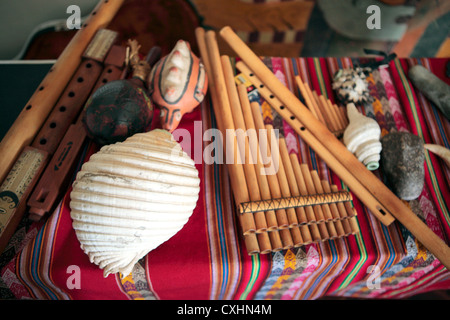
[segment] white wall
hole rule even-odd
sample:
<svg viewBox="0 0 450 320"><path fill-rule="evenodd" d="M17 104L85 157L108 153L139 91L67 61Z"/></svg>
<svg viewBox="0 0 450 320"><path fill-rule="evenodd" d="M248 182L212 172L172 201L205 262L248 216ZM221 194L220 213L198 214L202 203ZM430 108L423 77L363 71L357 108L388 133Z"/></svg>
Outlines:
<svg viewBox="0 0 450 320"><path fill-rule="evenodd" d="M77 5L80 7L82 16L89 14L97 4L99 0L0 0L0 60L13 59L20 51L35 28L42 24L49 21L60 20L64 21L71 15L66 12L68 5Z"/></svg>

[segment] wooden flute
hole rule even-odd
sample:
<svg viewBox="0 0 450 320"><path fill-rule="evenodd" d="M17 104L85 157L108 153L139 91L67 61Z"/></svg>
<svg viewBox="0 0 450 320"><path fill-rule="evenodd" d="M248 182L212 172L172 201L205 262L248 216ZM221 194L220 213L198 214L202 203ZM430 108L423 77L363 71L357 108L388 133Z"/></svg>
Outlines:
<svg viewBox="0 0 450 320"><path fill-rule="evenodd" d="M84 143L87 139L87 133L83 123L84 110L82 110L76 122L72 124L60 144L27 202L29 209L29 218L36 221L41 219L45 215L50 213L59 202L62 195L65 191L82 149ZM102 86L112 81L126 78L128 74L128 65L126 62L127 48L119 45L115 45L110 50L104 62L105 66L103 71L91 92L94 93ZM160 59L160 47L153 47L147 55L146 60L151 67Z"/></svg>
<svg viewBox="0 0 450 320"><path fill-rule="evenodd" d="M66 189L67 185L75 166L81 150L87 138L87 134L82 121L84 111L79 114L77 121L70 126L48 164L39 181L30 196L27 203L29 210L29 218L35 221L39 220L45 215L52 211L58 202L60 196ZM124 74L124 70L126 55L126 48L122 46L117 45L112 47L105 60L105 66L91 93L95 92L98 88L108 82L122 78Z"/></svg>
<svg viewBox="0 0 450 320"><path fill-rule="evenodd" d="M76 119L103 69L103 62L117 37L117 33L106 29L101 29L96 34L83 54L83 61L79 66L58 100L56 106L49 115L44 124L31 145L24 149L3 182L0 186L0 209L3 213L0 217L0 250L3 250L26 211L26 201L46 166L50 158L54 154L71 123Z"/></svg>
<svg viewBox="0 0 450 320"><path fill-rule="evenodd" d="M224 27L220 32L221 36L241 59L251 72L247 75L251 78L257 76L265 87L269 90L271 94L264 97L271 105L293 128L305 141L349 187L370 210L375 215L380 218L384 218L388 215L394 217L401 223L448 269L450 268L450 247L440 238L424 223L391 191L352 154L347 149L301 102L287 87L283 85L261 60L234 32L230 27ZM273 102L275 97L280 101L278 105ZM365 191L365 196L357 195Z"/></svg>
<svg viewBox="0 0 450 320"><path fill-rule="evenodd" d="M0 181L3 181L23 149L31 143L37 133L40 129L78 67L82 59L82 55L90 42L98 30L106 26L113 18L125 0L105 1L101 0L97 5L84 25L75 35L61 54L54 65L50 70L4 137L0 143Z"/></svg>

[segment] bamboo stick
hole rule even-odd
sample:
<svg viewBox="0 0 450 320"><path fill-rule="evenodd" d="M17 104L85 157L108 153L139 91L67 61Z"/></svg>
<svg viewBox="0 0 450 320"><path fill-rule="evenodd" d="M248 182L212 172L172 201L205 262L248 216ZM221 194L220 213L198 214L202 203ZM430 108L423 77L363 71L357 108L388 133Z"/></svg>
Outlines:
<svg viewBox="0 0 450 320"><path fill-rule="evenodd" d="M223 105L223 108L230 107L230 110L222 110L225 115L231 115L234 125L237 143L239 148L236 152L240 153L240 158L244 161L243 168L246 179L249 195L251 201L257 201L261 200L261 196L259 184L255 169L253 155L250 151L250 148L248 136L245 134L246 130L241 103L235 83L233 70L228 56L224 55L221 58L224 80L230 103ZM267 224L264 211L260 211L253 214L256 229L257 237L261 253L266 253L271 252L272 248L269 236L267 233ZM237 136L241 136L242 140Z"/></svg>
<svg viewBox="0 0 450 320"><path fill-rule="evenodd" d="M328 106L328 107L332 114L333 120L335 123L338 131L341 131L345 130L346 126L344 119L342 119L336 105L333 105L329 99L327 99L326 102Z"/></svg>
<svg viewBox="0 0 450 320"><path fill-rule="evenodd" d="M92 14L88 19L84 27L78 31L61 54L54 65L39 86L2 140L0 144L0 182L3 181L17 158L24 147L30 144L40 129L77 68L80 64L82 55L86 48L98 29L106 26L113 18L125 0L108 1L100 1L94 10L96 14Z"/></svg>
<svg viewBox="0 0 450 320"><path fill-rule="evenodd" d="M257 159L255 164L255 168L258 180L262 200L267 200L271 199L270 189L265 170L262 160L261 151L259 147L258 138L252 113L249 99L248 98L246 86L241 84L242 85L238 85L238 91L245 123L248 135L251 135L250 140L253 143L250 143L250 150L252 154L256 154ZM270 231L279 229L278 228L275 212L272 209L266 212L267 229Z"/></svg>
<svg viewBox="0 0 450 320"><path fill-rule="evenodd" d="M284 168L287 179L288 186L291 195L296 196L300 196L300 192L299 190L290 156L287 147L285 139L280 137L279 142L280 153ZM299 227L299 231L302 239L302 243L298 242L297 243L299 246L312 241L311 234L308 226L303 223L307 222L305 209L302 207L296 207L295 211L297 215L297 223Z"/></svg>
<svg viewBox="0 0 450 320"><path fill-rule="evenodd" d="M220 109L221 101L219 101L218 90L217 86L214 80L214 76L219 76L217 73L213 74L209 56L211 53L206 44L206 34L204 28L198 27L195 31L197 41L201 57L208 77L209 91L211 98L214 111L216 115L220 114ZM258 241L255 233L244 233L244 241L248 254L252 255L260 252ZM232 187L232 191L235 196L235 201L242 201L246 198L245 193L249 194L243 190L244 194L244 197L236 196L240 188L237 184L241 182L230 176L230 180ZM217 125L219 130L222 134L223 137L225 133L225 128L221 118L217 118ZM247 225L243 215L239 214L238 219L242 229L246 228L249 229L249 226ZM226 165L230 172L230 175L234 168L232 165Z"/></svg>
<svg viewBox="0 0 450 320"><path fill-rule="evenodd" d="M305 83L301 80L300 76L296 76L295 79L297 83L297 85L304 99L306 104L315 117L320 120L318 113L318 111L316 111L315 105L313 105L311 98L312 98L310 94L307 90L305 86Z"/></svg>
<svg viewBox="0 0 450 320"><path fill-rule="evenodd" d="M321 206L314 206L313 209L320 233L321 237L321 239L326 239L330 238L329 230L328 230L326 225L322 222L325 222L325 219L322 208ZM305 164L301 164L300 166L306 186L307 189L309 194L316 194L317 192L315 189L314 183L312 179L311 173L307 165Z"/></svg>
<svg viewBox="0 0 450 320"><path fill-rule="evenodd" d="M237 147L237 140L235 135L226 134L227 130L235 131L233 119L230 113L230 102L227 93L217 42L214 31L208 31L206 34L206 44L208 49L213 81L214 82L219 104L218 112L216 116L222 122L225 133L225 155L232 154L234 158L230 164L230 177L235 198L237 203L246 202L250 200L246 178L239 153ZM257 231L255 223L252 215L244 215L242 219L243 223L242 227L245 234Z"/></svg>
<svg viewBox="0 0 450 320"><path fill-rule="evenodd" d="M331 213L331 210L328 204L324 204L322 205L321 205L326 223L329 236L330 239L337 238L338 236L335 226L333 222L333 217ZM316 170L312 170L314 171L310 171L312 179L316 193L324 193L322 185L320 179Z"/></svg>
<svg viewBox="0 0 450 320"><path fill-rule="evenodd" d="M269 140L272 138L265 128L259 104L252 101L251 106L255 128L259 134L258 138L261 150L266 150L268 160L271 159L272 163L276 162L276 166L280 167L279 154L272 154L271 152ZM294 243L288 229L290 221L289 221L286 209L276 210L276 215L278 223L278 227L280 230L280 235L285 248L293 247ZM281 188L278 179L278 175L271 172L266 173L272 198L281 198L282 196ZM265 135L261 133L268 133Z"/></svg>
<svg viewBox="0 0 450 320"><path fill-rule="evenodd" d="M320 95L319 97L320 105L321 105L325 115L329 122L329 128L332 132L336 132L339 131L339 127L337 124L337 122L325 99L323 95Z"/></svg>
<svg viewBox="0 0 450 320"><path fill-rule="evenodd" d="M305 196L309 194L306 185L300 165L298 161L297 157L293 158L291 154L291 161L294 173L298 186L300 195ZM310 241L321 241L321 235L317 224L313 224L309 225L310 237ZM315 214L312 206L305 207L305 211L307 218L307 222L316 222Z"/></svg>
<svg viewBox="0 0 450 320"><path fill-rule="evenodd" d="M332 217L334 221L335 227L338 237L340 237L345 236L346 232L345 233L344 227L340 218L339 210L336 203L331 203L330 202L329 207L331 211ZM323 190L324 192L329 193L331 192L331 188L329 182L326 180L322 180L322 184Z"/></svg>
<svg viewBox="0 0 450 320"><path fill-rule="evenodd" d="M352 226L349 221L350 221L350 217L348 216L353 212L347 212L347 209L343 203L336 203L343 227L346 235L352 234L353 232ZM330 187L332 191L333 192L338 190L338 189L336 185L331 185Z"/></svg>
<svg viewBox="0 0 450 320"><path fill-rule="evenodd" d="M279 137L278 142L278 146L280 154L280 167L278 172L279 176L279 181L281 186L282 192L283 197L292 197L291 186L294 182L291 180L296 178L290 175L290 162L289 157L287 151L287 147L284 138ZM299 225L297 215L300 208L288 208L287 211L288 216L290 219L291 225L290 223L292 237L295 245L299 246L303 244L303 237L298 227Z"/></svg>
<svg viewBox="0 0 450 320"><path fill-rule="evenodd" d="M237 151L240 155L240 157L243 162L243 168L246 179L249 195L251 201L257 201L261 200L260 188L255 170L253 155L250 151L249 140L246 134L246 128L242 111L241 103L235 83L233 70L228 56L221 56L222 67L224 75L224 79L230 103L226 105L225 103L222 107L230 107L230 110L222 110L224 114L231 115L234 125L238 147ZM254 214L256 229L258 233L267 231L267 223L263 212L257 212Z"/></svg>

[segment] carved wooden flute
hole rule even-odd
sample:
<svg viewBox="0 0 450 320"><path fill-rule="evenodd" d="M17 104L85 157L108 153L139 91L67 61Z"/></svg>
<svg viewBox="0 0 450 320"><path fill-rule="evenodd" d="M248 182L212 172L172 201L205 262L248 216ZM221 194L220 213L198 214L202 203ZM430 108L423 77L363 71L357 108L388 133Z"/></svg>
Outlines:
<svg viewBox="0 0 450 320"><path fill-rule="evenodd" d="M81 112L76 122L70 126L45 170L29 198L27 203L29 207L29 218L35 221L39 220L46 214L50 213L58 202L60 196L66 189L72 173L74 172L75 166L87 137L86 131L82 122L84 112ZM112 47L105 60L105 66L91 93L95 92L97 89L106 83L120 79L124 76L124 70L126 55L126 48L122 46L117 45Z"/></svg>
<svg viewBox="0 0 450 320"><path fill-rule="evenodd" d="M251 70L251 74L257 76L262 82L263 86L270 90L272 94L265 98L309 145L352 190L356 195L361 185L368 193L368 198L358 196L363 203L375 214L381 217L386 214L390 214L400 222L432 253L437 257L446 268L450 270L450 249L445 242L441 239L424 223L391 191L359 161L347 149L301 102L287 87L283 85L261 60L233 31L230 27L225 27L220 32L221 36ZM273 97L279 99L280 105L272 104ZM340 176L339 171L349 173Z"/></svg>
<svg viewBox="0 0 450 320"><path fill-rule="evenodd" d="M26 211L26 200L47 164L50 157L56 150L68 128L77 116L101 73L103 68L103 62L107 54L117 37L117 33L103 28L96 34L83 54L83 61L79 66L48 118L31 145L25 148L0 186L0 209L3 214L0 217L0 250L3 250Z"/></svg>
<svg viewBox="0 0 450 320"><path fill-rule="evenodd" d="M79 116L76 123L72 124L64 137L46 169L35 188L28 201L30 219L37 221L41 219L44 215L50 213L59 202L62 195L67 189L68 183L74 170L82 149L83 145L87 138L87 133L82 122L84 114L84 109ZM128 70L125 65L127 48L117 45L112 47L105 60L105 67L94 88L91 92L96 92L101 86L114 80L125 79L127 75ZM149 52L146 59L150 66L154 65L160 57L161 52L159 47L153 47Z"/></svg>
<svg viewBox="0 0 450 320"><path fill-rule="evenodd" d="M86 48L96 33L99 29L106 26L113 18L125 0L106 1L102 0L98 4L89 17L84 25L75 35L41 83L0 143L0 181L3 181L23 149L30 144L41 127L73 75L81 61L81 57Z"/></svg>

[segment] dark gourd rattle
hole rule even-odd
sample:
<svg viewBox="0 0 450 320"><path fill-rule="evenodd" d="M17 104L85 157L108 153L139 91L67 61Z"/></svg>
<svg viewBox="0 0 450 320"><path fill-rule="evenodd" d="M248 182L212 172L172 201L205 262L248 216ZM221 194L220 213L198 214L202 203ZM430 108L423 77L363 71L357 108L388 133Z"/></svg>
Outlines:
<svg viewBox="0 0 450 320"><path fill-rule="evenodd" d="M134 40L129 40L130 53L129 62L132 69L132 75L131 79L123 79L110 82L99 88L92 96L86 104L86 110L83 122L88 134L94 141L100 145L110 144L123 141L128 137L137 133L146 131L150 125L153 117L154 108L145 85L145 81L150 71L152 65L159 59L161 52L159 47L154 47L148 54L145 60L141 60L139 56L140 45Z"/></svg>

